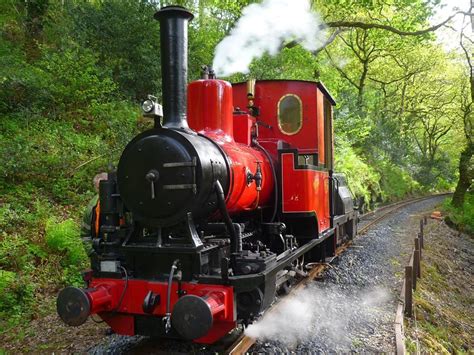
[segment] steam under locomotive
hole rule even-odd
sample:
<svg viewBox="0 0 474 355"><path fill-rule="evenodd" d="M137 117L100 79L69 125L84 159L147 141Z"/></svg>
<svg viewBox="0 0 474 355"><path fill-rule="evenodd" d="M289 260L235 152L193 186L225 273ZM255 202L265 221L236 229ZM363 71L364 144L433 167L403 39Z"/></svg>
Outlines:
<svg viewBox="0 0 474 355"><path fill-rule="evenodd" d="M142 108L155 119L154 127L134 137L123 151L116 171L108 173L108 180L100 182L99 232L94 237L90 271L85 273L86 289L67 287L60 292L57 301L58 314L68 325L79 326L91 315L97 314L117 333L127 335L137 334L185 339L203 343L213 343L236 327L238 322L248 323L271 305L277 291L286 289L291 280L305 273L304 264L323 261L334 254L336 247L344 238L353 238L356 233L357 214L354 210L351 195L342 177L333 173L333 142L332 107L336 103L321 83L302 81L263 81L233 84L215 78L212 71L204 70L202 79L187 84L187 24L194 16L181 6L162 7L154 16L160 23L163 101L163 116L155 102L147 101Z"/></svg>

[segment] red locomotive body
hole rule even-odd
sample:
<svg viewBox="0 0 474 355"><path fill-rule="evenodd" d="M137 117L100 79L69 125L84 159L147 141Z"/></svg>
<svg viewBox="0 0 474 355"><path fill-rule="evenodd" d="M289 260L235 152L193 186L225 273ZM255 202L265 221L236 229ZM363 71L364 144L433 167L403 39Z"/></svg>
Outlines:
<svg viewBox="0 0 474 355"><path fill-rule="evenodd" d="M281 179L282 213L290 218L303 214L312 214L317 227L312 231L320 233L330 228L329 171L333 169L332 114L332 106L336 103L321 83L301 81L275 80L259 81L255 84L254 105L259 108L259 143L267 148L273 157L277 157L281 164ZM248 106L247 88L245 84L236 84L234 88L234 105L239 108Z"/></svg>
<svg viewBox="0 0 474 355"><path fill-rule="evenodd" d="M229 82L213 79L194 81L188 85L188 104L187 117L190 128L208 137L218 144L227 156L231 167L230 182L231 189L226 199L227 210L231 213L236 213L255 210L260 207L270 205L275 182L274 183L271 165L263 153L247 144L236 142L234 138L234 124L232 94L232 87ZM259 169L262 176L261 183L252 178ZM250 144L250 134L247 140Z"/></svg>
<svg viewBox="0 0 474 355"><path fill-rule="evenodd" d="M155 16L160 22L162 55L163 115L153 101L144 105L145 114L155 119L155 126L132 139L123 152L116 171L109 172L108 179L100 183L100 214L96 216L100 229L92 238L91 270L85 273L86 289L68 287L60 292L57 302L58 315L69 325L80 326L90 315L97 314L119 334L178 338L212 344L242 322L249 323L271 305L278 290L285 290L297 275L306 272L302 262L319 262L334 254L336 246L344 238L352 238L356 232L357 213L353 210L352 199L343 178L333 173L332 105L336 104L322 84L302 81L251 81L233 85L214 78L212 72L205 70L202 79L186 85L187 53L187 23L193 15L181 7L171 6L160 10Z"/></svg>

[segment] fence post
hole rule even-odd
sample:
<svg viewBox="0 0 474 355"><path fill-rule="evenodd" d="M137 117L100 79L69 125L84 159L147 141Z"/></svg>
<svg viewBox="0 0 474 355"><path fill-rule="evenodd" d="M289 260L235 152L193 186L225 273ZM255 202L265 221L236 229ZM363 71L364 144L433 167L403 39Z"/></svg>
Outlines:
<svg viewBox="0 0 474 355"><path fill-rule="evenodd" d="M414 275L415 273L416 277L420 278L421 276L420 259L420 255L419 250L415 250L414 253L414 264L413 266L415 270Z"/></svg>
<svg viewBox="0 0 474 355"><path fill-rule="evenodd" d="M412 282L413 268L410 266L406 266L405 269L405 313L408 317L412 318Z"/></svg>
<svg viewBox="0 0 474 355"><path fill-rule="evenodd" d="M415 238L415 251L419 251L419 256L420 262L422 258L421 243L422 243L420 238Z"/></svg>
<svg viewBox="0 0 474 355"><path fill-rule="evenodd" d="M413 251L413 255L412 272L412 289L415 290L416 290L417 278L417 259L416 261L417 255L415 251Z"/></svg>
<svg viewBox="0 0 474 355"><path fill-rule="evenodd" d="M423 219L420 219L420 234L423 235L424 233L424 224Z"/></svg>
<svg viewBox="0 0 474 355"><path fill-rule="evenodd" d="M427 225L427 218L426 214L423 218L424 222L424 225Z"/></svg>
<svg viewBox="0 0 474 355"><path fill-rule="evenodd" d="M418 237L420 241L420 250L424 248L424 238L422 234L420 233L418 233Z"/></svg>

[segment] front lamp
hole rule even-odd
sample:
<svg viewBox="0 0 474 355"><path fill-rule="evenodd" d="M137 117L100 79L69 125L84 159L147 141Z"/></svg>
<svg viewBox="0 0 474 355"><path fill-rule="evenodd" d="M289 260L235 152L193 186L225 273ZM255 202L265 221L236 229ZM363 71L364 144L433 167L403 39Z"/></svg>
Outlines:
<svg viewBox="0 0 474 355"><path fill-rule="evenodd" d="M148 99L144 101L143 102L141 106L141 107L145 114L146 113L151 113L153 111L155 103L152 100Z"/></svg>

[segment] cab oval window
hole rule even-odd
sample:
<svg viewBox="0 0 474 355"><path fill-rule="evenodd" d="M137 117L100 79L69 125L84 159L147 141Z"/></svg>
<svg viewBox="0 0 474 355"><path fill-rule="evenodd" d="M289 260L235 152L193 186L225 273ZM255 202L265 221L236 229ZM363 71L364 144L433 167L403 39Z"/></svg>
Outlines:
<svg viewBox="0 0 474 355"><path fill-rule="evenodd" d="M291 94L292 95L286 95L281 98L278 104L278 124L281 131L285 134L291 135L297 133L301 129L302 125L302 106L301 101L299 97Z"/></svg>

